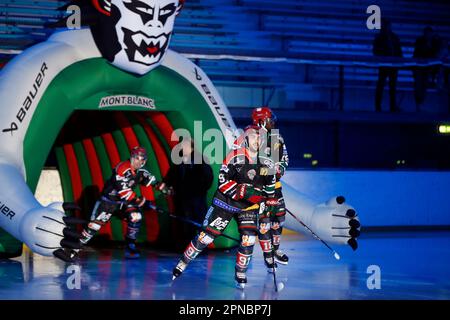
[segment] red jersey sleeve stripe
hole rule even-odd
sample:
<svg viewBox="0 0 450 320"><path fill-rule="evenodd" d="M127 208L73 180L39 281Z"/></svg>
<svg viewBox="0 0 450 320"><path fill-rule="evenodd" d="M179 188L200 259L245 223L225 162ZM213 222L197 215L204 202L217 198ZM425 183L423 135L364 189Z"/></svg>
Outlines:
<svg viewBox="0 0 450 320"><path fill-rule="evenodd" d="M230 181L226 183L220 187L219 188L222 193L225 193L229 191L234 188L237 184L235 181Z"/></svg>

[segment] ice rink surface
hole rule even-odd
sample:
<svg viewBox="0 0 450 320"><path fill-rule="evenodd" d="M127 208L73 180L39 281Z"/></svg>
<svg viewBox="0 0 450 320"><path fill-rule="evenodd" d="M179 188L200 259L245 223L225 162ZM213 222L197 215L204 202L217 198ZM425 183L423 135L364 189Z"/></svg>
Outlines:
<svg viewBox="0 0 450 320"><path fill-rule="evenodd" d="M359 240L359 248L355 253L348 247L335 247L342 259L335 260L328 249L319 241L297 234L284 235L282 247L290 258L289 264L278 268L277 279L284 284L284 290L275 293L272 275L268 274L263 264L261 249L256 245L254 258L248 272L248 286L243 290L235 289L234 282L235 249L227 251L210 251L198 257L175 282L171 282L172 270L181 254L144 249L139 260L124 260L122 249L88 249L81 256L80 262L72 267L55 259L33 255L27 252L20 258L12 260L0 260L0 299L76 299L167 300L178 299L201 300L228 300L243 299L256 300L277 299L281 300L390 299L450 299L450 231L435 231L431 232L389 232L365 233ZM372 273L379 268L380 288L369 289L367 284L375 284L374 279L377 275Z"/></svg>

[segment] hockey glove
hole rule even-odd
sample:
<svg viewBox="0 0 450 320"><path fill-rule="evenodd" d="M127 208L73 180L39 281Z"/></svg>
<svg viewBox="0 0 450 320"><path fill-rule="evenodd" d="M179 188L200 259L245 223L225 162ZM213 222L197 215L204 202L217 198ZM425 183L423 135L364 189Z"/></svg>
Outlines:
<svg viewBox="0 0 450 320"><path fill-rule="evenodd" d="M174 193L174 191L172 187L167 186L167 184L163 182L158 182L155 186L157 190L164 194L165 195L173 195Z"/></svg>
<svg viewBox="0 0 450 320"><path fill-rule="evenodd" d="M141 197L137 197L135 200L135 206L138 208L143 208L147 201L145 197L143 196Z"/></svg>
<svg viewBox="0 0 450 320"><path fill-rule="evenodd" d="M233 197L234 200L246 200L252 203L259 203L264 200L264 198L261 191L256 189L250 184L238 184L236 188L236 193Z"/></svg>
<svg viewBox="0 0 450 320"><path fill-rule="evenodd" d="M285 171L285 167L279 164L276 164L275 166L276 172L276 176L278 180L284 175Z"/></svg>

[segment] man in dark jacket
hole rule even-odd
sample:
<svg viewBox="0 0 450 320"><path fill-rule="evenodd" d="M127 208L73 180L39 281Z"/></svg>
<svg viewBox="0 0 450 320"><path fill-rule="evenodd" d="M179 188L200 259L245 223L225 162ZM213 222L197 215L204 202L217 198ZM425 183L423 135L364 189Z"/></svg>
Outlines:
<svg viewBox="0 0 450 320"><path fill-rule="evenodd" d="M381 31L376 36L373 42L373 54L378 57L403 57L400 41L398 37L391 29L391 22L383 18ZM396 90L398 70L394 67L380 67L376 89L376 94L375 103L376 111L381 111L382 97L387 78L389 78L390 108L391 112L397 111L396 100Z"/></svg>
<svg viewBox="0 0 450 320"><path fill-rule="evenodd" d="M174 202L176 214L197 222L201 224L203 221L208 208L207 203L207 193L213 182L213 172L211 166L200 156L195 157L196 150L192 139L185 138L181 143L182 161L180 164L173 165L170 169L164 180L169 185L173 187L174 193ZM196 227L187 224L183 224L184 231L182 236L185 241L190 240L197 232ZM201 163L195 163L194 159L202 159ZM179 243L186 243L183 240Z"/></svg>
<svg viewBox="0 0 450 320"><path fill-rule="evenodd" d="M438 58L440 50L441 42L437 34L434 33L433 29L429 26L425 27L421 36L416 39L413 57L417 59L434 59ZM429 80L430 80L430 76L437 73L436 67L431 67L427 66L425 67L417 67L413 69L414 79L414 89L416 106L416 110L419 111L424 103Z"/></svg>

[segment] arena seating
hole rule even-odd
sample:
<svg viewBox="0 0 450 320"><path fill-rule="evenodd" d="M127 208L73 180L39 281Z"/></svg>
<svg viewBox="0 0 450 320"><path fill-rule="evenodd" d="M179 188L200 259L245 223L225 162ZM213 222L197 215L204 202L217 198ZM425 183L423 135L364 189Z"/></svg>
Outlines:
<svg viewBox="0 0 450 320"><path fill-rule="evenodd" d="M295 0L188 0L182 14L177 18L172 47L176 51L197 56L225 54L229 55L271 58L288 58L300 60L296 63L281 62L195 59L196 63L204 69L219 87L238 87L271 88L283 91L287 100L295 101L301 88L307 87L336 94L343 83L345 90L374 89L377 77L377 68L354 65L354 61L372 61L372 41L378 31L366 28L367 8L372 2L363 0L319 1ZM0 66L20 51L35 43L46 39L54 30L52 26L69 14L62 9L69 2L52 0L3 0L0 6ZM426 25L431 24L443 39L450 39L450 5L444 1L393 1L383 0L376 3L381 7L383 17L387 17L392 21L393 29L401 39L404 56L411 58L415 40ZM399 72L398 91L411 91L413 87L412 71L405 69Z"/></svg>

